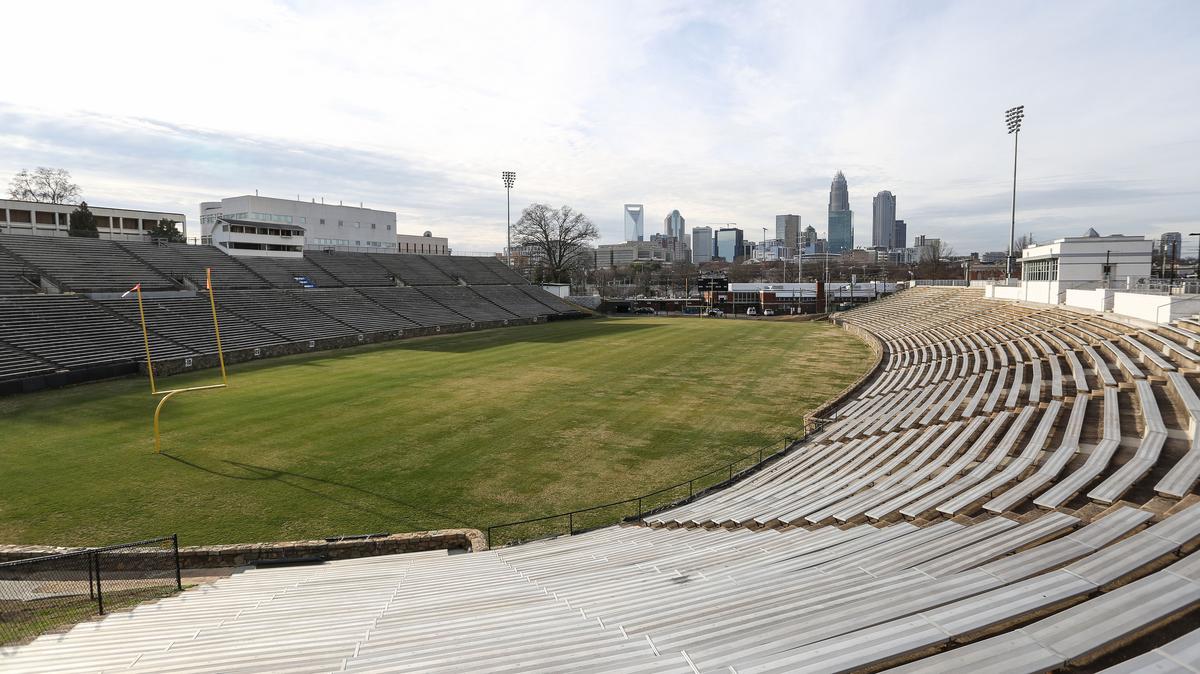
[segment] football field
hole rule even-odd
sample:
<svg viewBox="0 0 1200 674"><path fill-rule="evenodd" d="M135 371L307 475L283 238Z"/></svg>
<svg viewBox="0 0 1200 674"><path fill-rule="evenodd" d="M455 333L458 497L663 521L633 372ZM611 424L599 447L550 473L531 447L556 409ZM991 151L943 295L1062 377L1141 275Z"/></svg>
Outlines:
<svg viewBox="0 0 1200 674"><path fill-rule="evenodd" d="M306 539L349 534L473 527L561 512L642 494L709 470L799 429L803 417L867 370L871 352L863 342L827 322L641 317L569 321L427 338L231 366L229 389L183 394L171 400L163 414L163 455L155 455L150 424L155 402L144 378L123 379L0 399L0 543L96 545L178 532L184 545ZM215 382L220 375L213 370L160 380L161 389Z"/></svg>

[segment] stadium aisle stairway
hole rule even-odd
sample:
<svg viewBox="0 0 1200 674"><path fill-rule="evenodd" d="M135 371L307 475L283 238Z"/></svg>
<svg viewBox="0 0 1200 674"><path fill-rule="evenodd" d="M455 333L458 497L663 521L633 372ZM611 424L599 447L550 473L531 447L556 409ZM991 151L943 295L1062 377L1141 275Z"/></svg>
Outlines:
<svg viewBox="0 0 1200 674"><path fill-rule="evenodd" d="M913 289L844 314L838 319L878 337L882 346L880 369L842 405L834 421L786 456L733 485L635 523L473 554L420 553L325 563L321 566L254 570L0 653L0 669L6 671L292 672L766 672L917 671L1040 672L1125 660L1111 671L1188 671L1200 668L1200 633L1187 621L1200 607L1200 500L1194 491L1198 400L1188 376L1199 335L1185 325L1146 331L1093 316L986 301L975 290ZM360 291L377 303L388 292L430 298L428 290L379 288ZM1166 625L1168 638L1145 641Z"/></svg>

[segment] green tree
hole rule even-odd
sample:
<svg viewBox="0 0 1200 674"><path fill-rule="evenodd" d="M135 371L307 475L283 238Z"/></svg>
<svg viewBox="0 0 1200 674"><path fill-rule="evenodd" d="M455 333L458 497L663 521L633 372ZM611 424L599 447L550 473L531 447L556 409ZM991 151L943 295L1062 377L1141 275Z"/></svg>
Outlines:
<svg viewBox="0 0 1200 674"><path fill-rule="evenodd" d="M161 240L176 243L185 243L185 236L180 232L175 221L169 219L163 218L149 228L147 231L151 239L156 241Z"/></svg>
<svg viewBox="0 0 1200 674"><path fill-rule="evenodd" d="M71 213L68 235L74 237L95 238L99 238L99 234L95 218L85 202L81 202L74 212Z"/></svg>

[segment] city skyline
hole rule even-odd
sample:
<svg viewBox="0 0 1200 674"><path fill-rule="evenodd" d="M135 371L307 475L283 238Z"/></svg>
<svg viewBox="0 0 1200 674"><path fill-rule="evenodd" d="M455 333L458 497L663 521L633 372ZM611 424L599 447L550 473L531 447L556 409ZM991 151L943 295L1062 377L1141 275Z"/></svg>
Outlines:
<svg viewBox="0 0 1200 674"><path fill-rule="evenodd" d="M620 240L623 224L615 209L633 193L656 219L677 208L693 223L735 222L752 232L780 213L796 213L824 230L829 174L842 168L861 197L886 189L905 196L904 214L915 229L951 241L958 251L998 250L1006 245L1012 157L1002 111L1024 104L1016 228L1044 241L1085 230L1157 235L1191 228L1200 177L1194 155L1200 137L1193 120L1200 92L1177 83L1191 81L1200 50L1189 29L1200 21L1200 7L1188 2L934 3L911 4L617 3L448 7L349 3L332 6L249 1L163 7L135 3L79 4L58 5L24 3L7 8L10 25L55 25L55 49L47 49L36 31L15 31L6 44L13 53L38 54L39 69L11 69L0 97L0 178L37 165L69 168L90 203L185 213L194 226L206 194L254 195L355 204L396 212L398 231L447 234L456 250L501 250L504 240L504 196L495 175L509 169L521 175L512 195L514 220L528 203L568 204L593 218L604 242ZM169 49L149 60L142 49L147 36L162 34L173 44L202 45L217 35L240 48L236 60L195 49ZM634 108L611 96L614 87L645 101L659 96L676 102L668 109ZM50 83L43 72L69 73L70 86ZM86 49L100 31L110 49ZM868 202L860 197L849 205L865 217Z"/></svg>

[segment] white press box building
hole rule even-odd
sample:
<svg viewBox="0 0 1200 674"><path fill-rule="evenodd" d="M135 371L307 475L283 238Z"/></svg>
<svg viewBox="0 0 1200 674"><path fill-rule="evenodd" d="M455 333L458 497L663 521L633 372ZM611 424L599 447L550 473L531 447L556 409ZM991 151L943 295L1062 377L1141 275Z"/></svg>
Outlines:
<svg viewBox="0 0 1200 674"><path fill-rule="evenodd" d="M397 252L396 213L358 207L247 195L200 203L202 238L232 255L299 257L305 248L364 252Z"/></svg>

